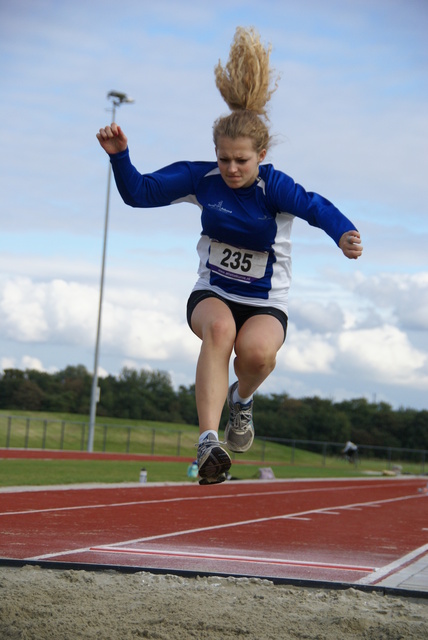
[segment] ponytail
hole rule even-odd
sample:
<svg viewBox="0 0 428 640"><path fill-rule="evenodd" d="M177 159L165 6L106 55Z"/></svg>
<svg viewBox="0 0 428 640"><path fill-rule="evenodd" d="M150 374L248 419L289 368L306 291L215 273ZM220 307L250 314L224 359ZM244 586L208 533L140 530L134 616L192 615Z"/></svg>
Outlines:
<svg viewBox="0 0 428 640"><path fill-rule="evenodd" d="M252 28L237 27L230 50L228 62L224 67L220 60L215 68L215 77L216 85L232 113L217 119L214 124L213 133L214 142L216 146L219 137L224 135L233 139L240 137L252 137L255 151L259 152L263 149L267 150L271 142L268 125L267 105L273 93L277 87L277 80L273 81L273 72L270 67L269 60L272 46L265 47L261 42L259 34Z"/></svg>

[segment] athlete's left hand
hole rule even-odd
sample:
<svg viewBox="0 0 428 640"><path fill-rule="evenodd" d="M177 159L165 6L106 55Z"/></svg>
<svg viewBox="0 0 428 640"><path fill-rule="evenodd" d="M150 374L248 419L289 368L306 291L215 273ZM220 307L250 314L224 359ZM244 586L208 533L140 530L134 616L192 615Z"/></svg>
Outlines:
<svg viewBox="0 0 428 640"><path fill-rule="evenodd" d="M344 233L340 239L339 246L346 257L350 259L356 259L361 256L363 249L361 245L361 240L359 232L355 230L351 230L351 231Z"/></svg>

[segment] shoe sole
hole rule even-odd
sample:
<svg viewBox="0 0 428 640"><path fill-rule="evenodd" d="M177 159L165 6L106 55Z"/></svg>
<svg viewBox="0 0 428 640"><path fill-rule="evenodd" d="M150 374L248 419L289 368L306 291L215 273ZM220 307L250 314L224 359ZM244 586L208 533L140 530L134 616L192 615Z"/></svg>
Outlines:
<svg viewBox="0 0 428 640"><path fill-rule="evenodd" d="M208 485L222 483L227 480L227 478L225 474L221 474L215 478L201 478L199 481L199 485Z"/></svg>
<svg viewBox="0 0 428 640"><path fill-rule="evenodd" d="M199 474L202 479L208 481L203 484L211 484L224 481L225 480L217 480L221 475L226 473L231 468L231 459L225 450L218 446L214 446L208 453L206 458L199 468Z"/></svg>

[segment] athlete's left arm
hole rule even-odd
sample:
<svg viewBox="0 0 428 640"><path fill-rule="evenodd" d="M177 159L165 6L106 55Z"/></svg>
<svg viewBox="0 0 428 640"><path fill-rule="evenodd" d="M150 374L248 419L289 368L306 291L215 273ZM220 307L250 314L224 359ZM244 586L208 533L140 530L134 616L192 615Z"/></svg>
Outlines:
<svg viewBox="0 0 428 640"><path fill-rule="evenodd" d="M336 243L347 258L357 258L362 254L362 250L360 234L352 222L334 205L324 197L314 192L308 192L287 175L277 171L271 183L273 187L274 198L280 211L289 213L305 220L311 225L323 229Z"/></svg>

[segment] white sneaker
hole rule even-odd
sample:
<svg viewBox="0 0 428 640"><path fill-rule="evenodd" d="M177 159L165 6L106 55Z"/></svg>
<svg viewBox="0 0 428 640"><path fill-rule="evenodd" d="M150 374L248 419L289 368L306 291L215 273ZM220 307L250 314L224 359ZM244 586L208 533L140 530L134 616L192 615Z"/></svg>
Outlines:
<svg viewBox="0 0 428 640"><path fill-rule="evenodd" d="M197 460L200 478L199 484L204 485L211 484L215 484L223 482L227 479L226 475L231 466L231 459L229 455L220 445L216 437L210 433L206 437L198 446L197 453Z"/></svg>

